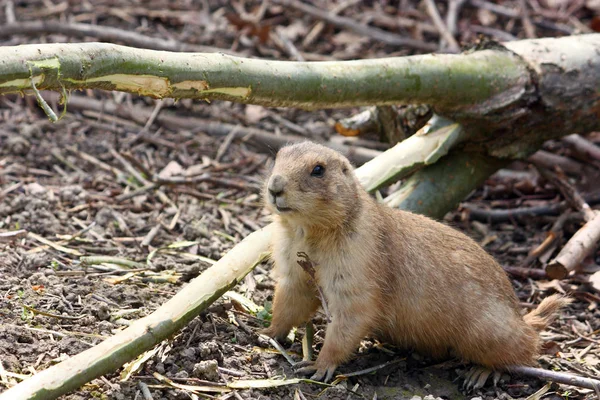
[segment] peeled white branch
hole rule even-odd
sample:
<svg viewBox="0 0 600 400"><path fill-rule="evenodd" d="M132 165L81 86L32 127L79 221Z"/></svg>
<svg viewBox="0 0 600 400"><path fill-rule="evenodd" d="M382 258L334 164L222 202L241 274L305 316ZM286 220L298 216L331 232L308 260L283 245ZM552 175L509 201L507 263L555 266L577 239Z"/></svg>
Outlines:
<svg viewBox="0 0 600 400"><path fill-rule="evenodd" d="M451 148L465 138L466 134L459 124L452 124L427 133L421 131L401 142L365 164L365 168L357 169L357 175L362 185L369 191L373 191L397 180L424 166L432 164L448 153Z"/></svg>
<svg viewBox="0 0 600 400"><path fill-rule="evenodd" d="M563 279L567 277L569 273L575 269L582 261L596 249L600 240L600 212L596 212L595 217L589 221L580 229L576 232L559 253L556 258L549 262L545 269L548 276L553 279Z"/></svg>

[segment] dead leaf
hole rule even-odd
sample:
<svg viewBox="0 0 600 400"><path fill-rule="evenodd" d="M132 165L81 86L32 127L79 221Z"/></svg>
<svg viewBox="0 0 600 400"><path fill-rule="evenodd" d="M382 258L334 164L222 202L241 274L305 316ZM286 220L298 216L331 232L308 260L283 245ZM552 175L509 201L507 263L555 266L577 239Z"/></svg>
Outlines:
<svg viewBox="0 0 600 400"><path fill-rule="evenodd" d="M186 176L194 176L202 174L205 170L206 169L206 165L202 164L196 164L189 167L188 167L184 174Z"/></svg>
<svg viewBox="0 0 600 400"><path fill-rule="evenodd" d="M346 128L342 123L336 122L335 127L336 132L343 136L350 137L356 136L360 134L360 130L358 129L350 129Z"/></svg>
<svg viewBox="0 0 600 400"><path fill-rule="evenodd" d="M590 24L590 28L594 31L596 32L600 32L600 16L594 16L591 21Z"/></svg>
<svg viewBox="0 0 600 400"><path fill-rule="evenodd" d="M599 358L594 354L587 354L583 359L583 360L585 363L586 364L593 367L600 365L600 358Z"/></svg>
<svg viewBox="0 0 600 400"><path fill-rule="evenodd" d="M26 192L27 193L32 195L45 193L47 190L45 187L36 182L32 182L32 183L25 185L24 188Z"/></svg>
<svg viewBox="0 0 600 400"><path fill-rule="evenodd" d="M340 46L345 46L359 44L361 44L369 40L364 36L359 35L346 31L342 31L332 37L332 41L335 45Z"/></svg>
<svg viewBox="0 0 600 400"><path fill-rule="evenodd" d="M249 36L254 36L258 38L261 44L266 43L269 37L271 27L268 25L263 25L242 19L239 15L233 13L229 13L225 15L225 16L229 22L233 25L239 30L246 30Z"/></svg>
<svg viewBox="0 0 600 400"><path fill-rule="evenodd" d="M167 179L174 176L182 175L184 171L183 167L178 163L175 161L170 161L158 174L159 178L163 179Z"/></svg>
<svg viewBox="0 0 600 400"><path fill-rule="evenodd" d="M554 341L547 341L549 342L544 342L541 347L541 350L542 354L553 355L554 355L561 351L561 349L558 343Z"/></svg>
<svg viewBox="0 0 600 400"><path fill-rule="evenodd" d="M565 290L561 287L560 280L555 279L550 281L545 282L541 281L536 282L537 287L541 290L544 291L551 289L553 289L559 293L564 294L566 294Z"/></svg>
<svg viewBox="0 0 600 400"><path fill-rule="evenodd" d="M295 42L299 38L304 38L307 34L307 28L304 21L301 19L297 19L289 25L285 26L278 26L276 29L278 33L286 37L289 41Z"/></svg>

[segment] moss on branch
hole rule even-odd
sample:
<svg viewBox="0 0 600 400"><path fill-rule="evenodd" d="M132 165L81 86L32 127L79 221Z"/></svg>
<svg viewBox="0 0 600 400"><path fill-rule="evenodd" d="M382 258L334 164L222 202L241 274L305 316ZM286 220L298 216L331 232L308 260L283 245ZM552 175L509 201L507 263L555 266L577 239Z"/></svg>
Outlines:
<svg viewBox="0 0 600 400"><path fill-rule="evenodd" d="M273 106L292 106L310 109L336 107L346 107L371 104L429 103L448 108L477 103L507 92L517 95L525 90L529 76L524 64L508 51L486 50L460 55L425 55L367 60L331 62L298 62L272 61L242 58L216 53L180 53L139 49L104 43L82 43L78 44L57 44L29 45L0 48L0 94L31 91L31 79L39 90L85 89L90 88L124 91L152 97L192 98L210 100L216 99Z"/></svg>

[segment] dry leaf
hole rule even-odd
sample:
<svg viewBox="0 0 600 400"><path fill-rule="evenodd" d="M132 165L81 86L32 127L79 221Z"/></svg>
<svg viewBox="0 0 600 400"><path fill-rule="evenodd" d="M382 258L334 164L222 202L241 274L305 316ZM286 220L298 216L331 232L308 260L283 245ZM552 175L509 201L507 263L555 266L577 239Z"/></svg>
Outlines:
<svg viewBox="0 0 600 400"><path fill-rule="evenodd" d="M278 33L286 37L289 41L295 42L299 38L305 37L307 33L307 29L305 24L302 19L297 19L289 25L285 26L278 26L276 29Z"/></svg>
<svg viewBox="0 0 600 400"><path fill-rule="evenodd" d="M184 171L183 167L178 163L175 161L170 161L160 172L158 175L161 179L166 179L175 176L182 175Z"/></svg>
<svg viewBox="0 0 600 400"><path fill-rule="evenodd" d="M33 285L32 288L33 291L38 292L43 292L45 289L44 285Z"/></svg>
<svg viewBox="0 0 600 400"><path fill-rule="evenodd" d="M342 135L343 136L350 137L357 136L361 133L359 129L349 129L345 127L344 126L344 125L338 122L336 122L335 127L336 132Z"/></svg>
<svg viewBox="0 0 600 400"><path fill-rule="evenodd" d="M558 353L562 350L557 342L553 341L548 341L544 343L543 342L541 349L542 354L553 355L557 354Z"/></svg>
<svg viewBox="0 0 600 400"><path fill-rule="evenodd" d="M24 186L26 193L31 194L39 194L44 193L48 190L45 187L36 182L32 182Z"/></svg>

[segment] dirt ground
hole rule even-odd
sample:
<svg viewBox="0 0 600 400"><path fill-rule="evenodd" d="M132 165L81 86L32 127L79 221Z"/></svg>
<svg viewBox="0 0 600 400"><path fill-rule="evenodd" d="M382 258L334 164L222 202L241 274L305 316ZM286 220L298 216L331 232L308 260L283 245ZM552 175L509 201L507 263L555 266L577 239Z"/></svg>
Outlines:
<svg viewBox="0 0 600 400"><path fill-rule="evenodd" d="M235 126L258 128L277 135L299 135L318 140L344 140L332 129L335 122L360 110L356 109L307 112L293 109L273 109L222 102L154 100L120 93L86 91L72 94L73 103L59 123L50 123L33 97L0 96L0 233L24 229L21 235L0 238L0 382L2 390L33 374L91 347L154 310L254 230L270 222L261 202L262 182L272 164L275 150L250 139L230 141L224 136ZM190 46L210 46L254 58L322 60L409 55L425 51L389 45L345 27L322 23L321 18L278 3L207 1L201 2L156 0L148 2L0 1L0 24L50 21L96 24ZM122 382L119 371L93 381L63 399L180 399L199 398L188 390L160 382L152 375L156 372L182 385L295 376L288 362L256 333L268 323L268 312L251 315L229 299L220 299L173 337L159 345L155 354ZM548 232L568 207L556 208L563 199L556 188L541 178L528 162L517 162L492 177L444 220L473 237L506 267L526 266L538 270L583 223L577 211L565 217L554 244L540 256L527 260L527 255L547 238ZM473 394L461 392L461 377L470 367L452 359L440 364L416 354L365 339L353 360L339 368L339 374L358 371L392 362L375 372L360 374L328 388L306 383L267 389L241 390L225 394L209 393L211 398L300 399L524 398L545 387L542 380L504 375L496 388L491 383ZM514 272L510 276L524 308L530 308L552 292L570 293L576 300L543 335L545 343L541 367L600 378L600 292L586 282L584 272L560 282ZM463 45L474 42L481 33L502 41L533 36L559 36L593 30L598 24L593 2L537 1L501 1L499 10L485 2L467 1L459 11L455 35ZM343 17L432 45L439 44L439 36L423 3L415 0L383 1L313 2L319 9L339 12ZM567 159L576 169L568 178L591 204L599 203L600 160L587 159L561 141L547 143L544 149ZM274 287L269 261L257 267L235 290L268 311ZM3 35L0 26L0 46L28 43L94 41L99 37L57 32ZM593 391L554 383L540 398L595 398ZM538 216L491 218L488 210L522 209L535 206L545 208ZM214 122L219 129L173 127L163 115ZM139 190L150 183L179 176L192 177L207 173L209 178L192 184L170 184ZM84 99L134 110L130 118L100 109ZM284 345L294 358L301 357L303 329L299 329L293 342ZM314 318L316 351L320 348L326 325L323 315ZM584 265L586 274L599 270L600 255L597 251ZM381 150L389 146L367 136L359 145ZM117 257L100 263L84 258L92 256ZM442 17L447 14L448 2L436 2ZM592 134L587 139L599 146L600 135ZM131 44L118 36L112 42ZM56 108L56 98L44 93ZM518 7L527 2L526 14ZM154 109L159 117L147 117Z"/></svg>

